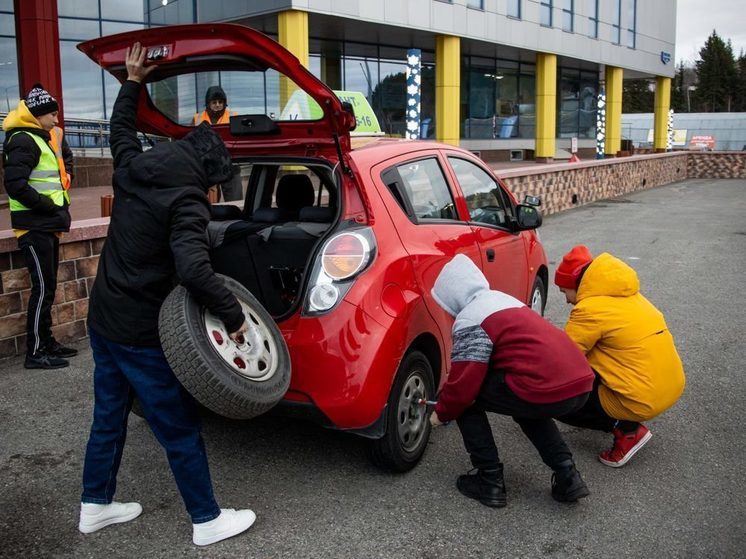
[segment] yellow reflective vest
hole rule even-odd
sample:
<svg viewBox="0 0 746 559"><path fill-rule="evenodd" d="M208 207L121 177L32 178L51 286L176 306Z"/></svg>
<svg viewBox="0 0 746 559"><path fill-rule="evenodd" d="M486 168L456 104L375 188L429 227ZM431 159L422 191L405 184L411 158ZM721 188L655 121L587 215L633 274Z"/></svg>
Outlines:
<svg viewBox="0 0 746 559"><path fill-rule="evenodd" d="M41 195L45 196L51 199L55 205L62 207L66 201L69 205L69 196L68 192L70 180L65 170L61 149L62 139L62 131L57 132L51 133L52 142L58 152L57 154L44 139L35 134L24 131L14 132L11 137L17 134L26 134L31 137L40 150L39 161L32 171L28 179L28 184ZM11 212L30 210L26 206L9 196L9 208Z"/></svg>

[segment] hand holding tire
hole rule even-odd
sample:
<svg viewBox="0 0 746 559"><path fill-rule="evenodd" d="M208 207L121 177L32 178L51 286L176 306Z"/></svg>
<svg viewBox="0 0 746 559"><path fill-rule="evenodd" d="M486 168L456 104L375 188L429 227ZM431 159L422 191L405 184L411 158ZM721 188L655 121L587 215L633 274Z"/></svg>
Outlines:
<svg viewBox="0 0 746 559"><path fill-rule="evenodd" d="M229 333L229 337L237 344L244 344L244 335L248 330L248 324L245 320L241 327L237 330L235 332Z"/></svg>

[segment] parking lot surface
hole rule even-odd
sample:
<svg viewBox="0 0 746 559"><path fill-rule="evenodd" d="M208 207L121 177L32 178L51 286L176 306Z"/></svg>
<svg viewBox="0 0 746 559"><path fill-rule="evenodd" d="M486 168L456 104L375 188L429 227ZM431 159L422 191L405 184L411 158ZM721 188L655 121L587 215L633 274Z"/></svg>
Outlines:
<svg viewBox="0 0 746 559"><path fill-rule="evenodd" d="M687 389L678 405L648 424L654 438L624 469L611 469L597 462L596 454L610 444L610 435L562 426L592 496L571 506L550 499L550 472L510 418L493 416L492 423L505 468L508 508L492 510L458 494L454 479L470 468L456 425L436 429L421 465L405 475L382 474L367 463L364 440L289 419L265 416L245 423L206 415L204 432L217 498L222 507L254 508L259 520L246 534L199 550L191 544L191 527L161 449L141 418L132 417L119 479L117 499L141 501L145 513L135 521L85 536L76 531L82 464L92 410L91 355L84 341L69 370L26 372L19 357L0 361L0 557L213 557L300 558L631 557L742 557L746 542L745 429L741 420L746 399L744 274L746 270L746 180L691 180L611 200L603 201L546 218L541 234L553 272L562 255L576 243L586 243L594 254L609 251L637 269L644 294L664 313L687 371ZM570 309L555 287L551 285L546 317L561 327Z"/></svg>

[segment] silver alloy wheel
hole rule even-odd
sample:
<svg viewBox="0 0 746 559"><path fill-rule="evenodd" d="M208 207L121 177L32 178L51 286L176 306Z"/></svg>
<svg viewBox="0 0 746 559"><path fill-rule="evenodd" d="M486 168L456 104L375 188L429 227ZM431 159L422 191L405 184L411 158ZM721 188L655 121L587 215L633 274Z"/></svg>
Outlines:
<svg viewBox="0 0 746 559"><path fill-rule="evenodd" d="M540 286L536 285L535 284L531 299L531 309L541 315L543 310L543 295Z"/></svg>
<svg viewBox="0 0 746 559"><path fill-rule="evenodd" d="M420 371L414 371L407 380L399 396L397 419L397 425L399 437L402 446L405 451L410 452L416 449L424 433L427 420L426 406L419 404L420 399L428 399L425 382Z"/></svg>
<svg viewBox="0 0 746 559"><path fill-rule="evenodd" d="M204 310L204 322L208 339L215 350L232 369L237 374L254 381L265 381L271 378L277 370L278 360L278 349L270 333L269 327L244 302L239 299L243 312L247 319L248 330L243 337L243 343L237 344L230 337L223 322L211 314L208 310Z"/></svg>

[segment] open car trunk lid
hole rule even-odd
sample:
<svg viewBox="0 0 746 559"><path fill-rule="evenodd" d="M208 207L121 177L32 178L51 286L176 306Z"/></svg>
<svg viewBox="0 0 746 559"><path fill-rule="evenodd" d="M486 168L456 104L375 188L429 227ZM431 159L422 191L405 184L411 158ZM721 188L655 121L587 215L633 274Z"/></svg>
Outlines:
<svg viewBox="0 0 746 559"><path fill-rule="evenodd" d="M147 51L146 65L157 64L157 68L147 76L139 99L137 127L144 132L180 139L192 129L191 116L204 110L202 99L207 86L219 84L228 91L228 110L234 113L229 124L215 125L215 130L224 140L234 157L245 155L269 155L320 156L335 162L350 150L350 132L355 126L355 118L350 108L343 105L335 93L309 72L292 53L264 34L244 26L232 24L197 24L170 26L122 33L83 42L78 48L122 83L128 78L125 64L126 48L139 41ZM307 111L287 110L288 103L297 103L299 89L306 93L309 106ZM264 84L260 95L256 92L251 84ZM243 95L252 97L251 102L243 102Z"/></svg>

